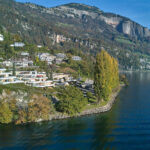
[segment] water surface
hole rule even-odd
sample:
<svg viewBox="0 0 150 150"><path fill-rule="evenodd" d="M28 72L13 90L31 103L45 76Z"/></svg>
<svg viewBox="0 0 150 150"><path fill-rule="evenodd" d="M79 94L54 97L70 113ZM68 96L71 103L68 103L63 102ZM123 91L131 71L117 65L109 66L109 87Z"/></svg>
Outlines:
<svg viewBox="0 0 150 150"><path fill-rule="evenodd" d="M37 124L23 125L16 126L12 125L0 125L0 149L13 150L25 149L42 150L106 150L150 150L150 73L129 73L128 77L130 81L130 85L128 88L124 88L120 93L111 111L101 114L64 120L46 122Z"/></svg>

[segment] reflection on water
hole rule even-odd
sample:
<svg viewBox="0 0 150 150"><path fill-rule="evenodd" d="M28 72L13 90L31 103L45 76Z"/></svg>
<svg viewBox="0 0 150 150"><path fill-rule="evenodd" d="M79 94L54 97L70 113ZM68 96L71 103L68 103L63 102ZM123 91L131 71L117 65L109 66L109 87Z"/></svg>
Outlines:
<svg viewBox="0 0 150 150"><path fill-rule="evenodd" d="M46 122L37 124L23 125L18 126L10 125L5 126L0 124L0 149L8 149L12 150L21 149L32 149L39 150L37 149L64 150L133 150L142 149L140 150L150 149L150 73L128 73L127 75L130 81L130 86L122 90L112 110L107 113L82 117L56 121Z"/></svg>

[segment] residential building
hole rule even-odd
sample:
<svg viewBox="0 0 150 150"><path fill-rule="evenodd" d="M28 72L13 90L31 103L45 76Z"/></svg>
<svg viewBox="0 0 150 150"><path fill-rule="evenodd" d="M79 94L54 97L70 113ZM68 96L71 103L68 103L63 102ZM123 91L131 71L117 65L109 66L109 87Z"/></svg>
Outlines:
<svg viewBox="0 0 150 150"><path fill-rule="evenodd" d="M7 70L4 68L0 68L0 74L5 72Z"/></svg>
<svg viewBox="0 0 150 150"><path fill-rule="evenodd" d="M27 52L21 52L20 56L21 55L23 57L29 57L29 53Z"/></svg>
<svg viewBox="0 0 150 150"><path fill-rule="evenodd" d="M39 81L31 82L27 83L31 86L36 87L55 87L55 83L52 81L48 80L46 81L41 81L43 82Z"/></svg>
<svg viewBox="0 0 150 150"><path fill-rule="evenodd" d="M9 45L12 47L24 47L26 45L24 43L20 42L14 42L16 43Z"/></svg>
<svg viewBox="0 0 150 150"><path fill-rule="evenodd" d="M77 61L81 61L82 59L82 58L78 56L74 56L73 55L72 60Z"/></svg>
<svg viewBox="0 0 150 150"><path fill-rule="evenodd" d="M65 59L66 58L66 54L62 53L59 53L57 54L56 55L57 58Z"/></svg>
<svg viewBox="0 0 150 150"><path fill-rule="evenodd" d="M68 82L73 80L73 76L72 78L69 74L59 73L53 73L53 80L56 81L61 81L61 82L65 81L63 82L67 81L68 81Z"/></svg>
<svg viewBox="0 0 150 150"><path fill-rule="evenodd" d="M24 83L24 82L20 80L15 76L12 75L12 72L6 72L6 69L0 69L0 84L4 85L7 84L11 84L20 83Z"/></svg>
<svg viewBox="0 0 150 150"><path fill-rule="evenodd" d="M19 59L11 62L14 63L17 68L26 68L32 66L33 66L33 61L32 60L24 59Z"/></svg>
<svg viewBox="0 0 150 150"><path fill-rule="evenodd" d="M56 56L51 55L48 53L39 53L38 56L41 61L45 61L49 64L52 64L55 59L56 59Z"/></svg>
<svg viewBox="0 0 150 150"><path fill-rule="evenodd" d="M37 45L38 48L42 48L42 45Z"/></svg>
<svg viewBox="0 0 150 150"><path fill-rule="evenodd" d="M39 73L36 71L18 71L17 70L16 75L19 79L24 81L25 83L32 82L42 82L47 80L49 78L47 77L45 72L39 72Z"/></svg>
<svg viewBox="0 0 150 150"><path fill-rule="evenodd" d="M12 67L13 65L14 64L10 61L3 61L1 64L5 67Z"/></svg>
<svg viewBox="0 0 150 150"><path fill-rule="evenodd" d="M0 36L0 41L4 41L4 37L1 33Z"/></svg>
<svg viewBox="0 0 150 150"><path fill-rule="evenodd" d="M85 84L92 85L94 84L94 81L93 80L87 79L85 82Z"/></svg>
<svg viewBox="0 0 150 150"><path fill-rule="evenodd" d="M83 88L93 88L94 81L89 79L87 79L82 85Z"/></svg>

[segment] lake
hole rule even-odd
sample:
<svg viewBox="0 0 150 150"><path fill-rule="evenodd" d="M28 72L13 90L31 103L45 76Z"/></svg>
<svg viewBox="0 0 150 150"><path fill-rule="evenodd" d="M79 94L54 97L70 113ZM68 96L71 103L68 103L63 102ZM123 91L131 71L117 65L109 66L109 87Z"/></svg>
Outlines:
<svg viewBox="0 0 150 150"><path fill-rule="evenodd" d="M128 73L127 75L130 82L129 87L123 88L120 93L115 104L113 106L112 110L106 113L75 118L64 120L53 121L41 123L35 123L28 125L21 125L17 126L11 125L0 125L0 149L5 150L17 150L21 149L44 150L150 150L150 73Z"/></svg>

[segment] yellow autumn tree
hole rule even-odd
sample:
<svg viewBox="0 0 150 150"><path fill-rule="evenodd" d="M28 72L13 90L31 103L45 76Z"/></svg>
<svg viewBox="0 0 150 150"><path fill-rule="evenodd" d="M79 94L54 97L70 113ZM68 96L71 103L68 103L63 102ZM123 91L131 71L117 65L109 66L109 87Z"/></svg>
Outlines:
<svg viewBox="0 0 150 150"><path fill-rule="evenodd" d="M28 105L28 120L29 122L33 122L37 120L38 119L48 120L50 115L51 109L51 101L47 98L40 94L35 94L31 96L31 101Z"/></svg>
<svg viewBox="0 0 150 150"><path fill-rule="evenodd" d="M108 100L110 95L112 92L112 90L116 88L119 84L119 77L118 68L118 64L117 60L109 55L106 51L102 50L98 55L97 53L96 60L95 68L94 79L94 84L95 92L99 103L101 99L102 100Z"/></svg>
<svg viewBox="0 0 150 150"><path fill-rule="evenodd" d="M13 114L10 108L9 109L9 104L6 102L2 101L1 103L0 101L0 123L8 124L8 123L12 122L13 116Z"/></svg>

